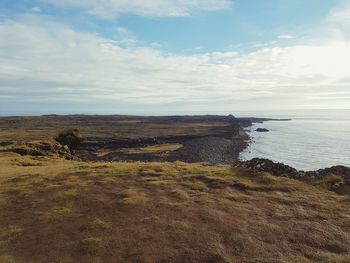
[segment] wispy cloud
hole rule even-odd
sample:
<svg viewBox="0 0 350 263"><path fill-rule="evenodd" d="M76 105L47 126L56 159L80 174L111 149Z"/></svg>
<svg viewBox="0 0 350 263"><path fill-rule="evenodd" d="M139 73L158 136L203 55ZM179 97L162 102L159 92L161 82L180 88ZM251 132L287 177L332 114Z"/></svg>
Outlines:
<svg viewBox="0 0 350 263"><path fill-rule="evenodd" d="M32 7L31 10L33 12L40 13L42 11L40 7Z"/></svg>
<svg viewBox="0 0 350 263"><path fill-rule="evenodd" d="M96 16L109 19L114 18L123 13L129 13L149 17L175 17L188 16L201 11L214 11L223 10L231 8L232 0L131 0L83 0L85 1L77 0L41 0L39 1L59 7L66 7L76 9L80 9L85 12Z"/></svg>
<svg viewBox="0 0 350 263"><path fill-rule="evenodd" d="M291 35L287 34L282 34L284 35L280 35L276 38L281 39L294 39L295 37Z"/></svg>
<svg viewBox="0 0 350 263"><path fill-rule="evenodd" d="M339 5L334 8L330 13L328 17L328 22L334 22L344 26L349 26L350 24L350 2L346 0Z"/></svg>

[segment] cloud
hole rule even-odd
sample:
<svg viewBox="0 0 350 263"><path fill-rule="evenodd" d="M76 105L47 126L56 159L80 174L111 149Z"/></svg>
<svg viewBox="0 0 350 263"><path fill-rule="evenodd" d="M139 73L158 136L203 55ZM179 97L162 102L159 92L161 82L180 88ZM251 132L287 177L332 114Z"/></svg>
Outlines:
<svg viewBox="0 0 350 263"><path fill-rule="evenodd" d="M115 105L126 105L130 108L157 107L162 106L192 110L216 110L301 108L346 107L350 104L350 71L350 44L346 42L338 42L330 44L308 45L297 45L285 47L265 47L251 53L241 54L234 52L218 52L190 55L178 55L166 52L156 47L138 44L122 45L117 41L104 38L96 34L76 31L67 26L47 21L30 22L8 20L0 24L0 105L14 105L26 103L69 103L74 106L83 103L94 105L98 104L94 110L98 111L98 107L115 109ZM128 29L118 28L119 33L129 35Z"/></svg>
<svg viewBox="0 0 350 263"><path fill-rule="evenodd" d="M127 46L137 45L139 42L132 32L131 32L126 28L122 27L118 27L116 30L116 38L118 39L117 43L120 45Z"/></svg>
<svg viewBox="0 0 350 263"><path fill-rule="evenodd" d="M32 12L40 13L42 11L41 8L37 7L34 7L32 8L31 9Z"/></svg>
<svg viewBox="0 0 350 263"><path fill-rule="evenodd" d="M337 23L344 26L349 26L350 24L350 2L348 1L343 1L342 3L338 5L330 12L327 20L330 22Z"/></svg>
<svg viewBox="0 0 350 263"><path fill-rule="evenodd" d="M131 0L83 0L85 1L77 0L39 0L42 2L53 5L57 7L63 7L67 8L80 9L88 13L102 18L111 19L121 14L127 13L149 17L175 17L188 16L194 13L202 11L214 11L230 9L232 4L232 0Z"/></svg>
<svg viewBox="0 0 350 263"><path fill-rule="evenodd" d="M276 38L281 39L294 39L295 37L291 35L285 34L284 35L280 35Z"/></svg>

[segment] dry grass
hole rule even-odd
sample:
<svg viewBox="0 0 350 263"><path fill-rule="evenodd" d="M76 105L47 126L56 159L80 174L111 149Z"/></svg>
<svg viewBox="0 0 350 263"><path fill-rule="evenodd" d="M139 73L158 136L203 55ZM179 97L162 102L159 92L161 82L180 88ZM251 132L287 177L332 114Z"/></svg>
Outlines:
<svg viewBox="0 0 350 263"><path fill-rule="evenodd" d="M212 128L230 128L228 124L222 118L212 119L184 117L180 120L175 121L170 117L159 117L153 118L133 116L40 116L36 117L18 117L0 118L0 141L23 141L40 140L47 137L55 137L59 131L78 127L83 137L123 139L152 138L160 136L204 135L212 133Z"/></svg>
<svg viewBox="0 0 350 263"><path fill-rule="evenodd" d="M40 157L21 156L11 153L0 153L0 262L202 262L320 262L344 263L350 261L350 198L327 191L321 184L315 186L286 178L274 177L265 173L253 175L246 171L226 166L213 166L206 164L164 163L89 163L65 160L55 157Z"/></svg>
<svg viewBox="0 0 350 263"><path fill-rule="evenodd" d="M160 144L149 146L144 147L126 148L122 148L115 150L105 149L101 149L96 152L96 156L103 159L104 158L113 155L115 159L116 158L120 159L121 160L127 159L132 157L132 156L136 158L139 156L147 156L145 155L156 157L164 157L168 156L170 152L177 150L182 147L182 144L176 143L172 144Z"/></svg>
<svg viewBox="0 0 350 263"><path fill-rule="evenodd" d="M128 189L121 191L118 195L120 198L120 202L121 204L130 205L141 205L147 202L147 198L142 195L138 190L134 189Z"/></svg>
<svg viewBox="0 0 350 263"><path fill-rule="evenodd" d="M180 144L158 144L160 145L146 146L148 147L138 148L132 148L120 149L121 152L125 154L166 154L172 151L174 151L182 147L182 145Z"/></svg>

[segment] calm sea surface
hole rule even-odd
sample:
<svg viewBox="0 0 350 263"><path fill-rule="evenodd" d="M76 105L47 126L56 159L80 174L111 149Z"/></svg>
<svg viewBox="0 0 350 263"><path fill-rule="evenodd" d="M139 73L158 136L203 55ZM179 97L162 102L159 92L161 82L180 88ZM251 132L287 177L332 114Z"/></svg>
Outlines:
<svg viewBox="0 0 350 263"><path fill-rule="evenodd" d="M269 121L262 124L255 124L248 130L253 140L251 144L241 155L241 160L248 160L257 157L267 158L276 161L282 162L301 170L313 170L338 165L350 166L350 110L335 110L329 111L323 110L321 111L294 112L292 113L285 112L275 113L277 112L243 113L237 114L237 116L259 116L275 118L291 118L291 121ZM259 133L254 130L260 127L270 129L269 133Z"/></svg>

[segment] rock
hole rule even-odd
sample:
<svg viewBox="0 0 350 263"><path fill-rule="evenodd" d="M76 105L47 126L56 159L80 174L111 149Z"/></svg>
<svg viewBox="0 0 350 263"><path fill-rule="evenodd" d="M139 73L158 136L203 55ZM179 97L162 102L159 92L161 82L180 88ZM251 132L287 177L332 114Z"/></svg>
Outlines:
<svg viewBox="0 0 350 263"><path fill-rule="evenodd" d="M235 166L246 168L251 170L255 172L267 172L273 174L271 175L280 176L295 178L300 177L300 172L295 169L294 168L289 166L282 163L276 163L270 160L266 159L259 158L255 158L253 159L248 161L240 162Z"/></svg>
<svg viewBox="0 0 350 263"><path fill-rule="evenodd" d="M322 178L326 176L332 175L343 176L350 179L350 168L345 166L340 166L340 165L338 166L334 166L329 168L321 169L320 169L316 171L312 171L305 173L309 176L313 176L316 178Z"/></svg>
<svg viewBox="0 0 350 263"><path fill-rule="evenodd" d="M313 182L319 184L323 184L330 190L342 195L350 195L350 168L343 166L335 166L328 168L315 171L309 171L307 172L299 171L289 166L282 163L276 163L270 160L266 159L258 158L254 158L254 159L237 163L236 166L248 169L254 172L267 172L275 176L281 176L295 179L300 180L306 182Z"/></svg>
<svg viewBox="0 0 350 263"><path fill-rule="evenodd" d="M56 141L49 139L51 140L39 141L31 142L23 144L15 145L13 147L9 147L6 149L4 151L17 153L21 155L38 156L51 156L58 155L66 159L73 159L71 152L67 146L62 145Z"/></svg>
<svg viewBox="0 0 350 263"><path fill-rule="evenodd" d="M4 146L4 147L14 144L14 142L6 141L2 141L4 142L0 142L0 146Z"/></svg>
<svg viewBox="0 0 350 263"><path fill-rule="evenodd" d="M320 169L316 171L312 171L306 172L306 176L315 180L317 180L323 182L327 185L328 189L342 195L350 195L350 169L349 167L341 166L333 166L333 167L322 169Z"/></svg>
<svg viewBox="0 0 350 263"><path fill-rule="evenodd" d="M83 141L82 137L81 137L78 129L70 129L60 132L58 135L55 139L58 142L62 145L66 145L73 154L75 150L76 150L79 144Z"/></svg>
<svg viewBox="0 0 350 263"><path fill-rule="evenodd" d="M269 130L265 128L258 128L254 131L261 132L269 132Z"/></svg>
<svg viewBox="0 0 350 263"><path fill-rule="evenodd" d="M242 140L232 140L224 138L213 136L205 136L205 137L193 139L183 143L183 147L177 150L170 153L166 161L180 161L192 163L195 162L207 162L213 164L231 164L237 161L239 157L239 153L246 147L246 142Z"/></svg>

